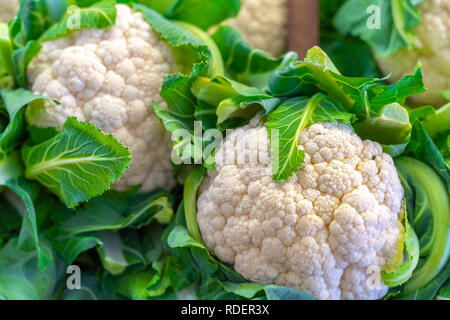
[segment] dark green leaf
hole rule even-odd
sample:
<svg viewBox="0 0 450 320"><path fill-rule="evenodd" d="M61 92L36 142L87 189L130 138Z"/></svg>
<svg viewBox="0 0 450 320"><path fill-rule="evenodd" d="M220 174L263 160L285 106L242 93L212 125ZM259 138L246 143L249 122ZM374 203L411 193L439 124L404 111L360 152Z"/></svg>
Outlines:
<svg viewBox="0 0 450 320"><path fill-rule="evenodd" d="M171 19L181 20L195 25L205 30L209 29L209 27L216 25L229 18L234 17L238 14L240 7L240 0L218 0L214 1L206 0L177 0L171 9L166 12L166 16Z"/></svg>
<svg viewBox="0 0 450 320"><path fill-rule="evenodd" d="M95 198L88 202L83 209L76 211L62 208L53 218L57 220L59 225L52 230L49 236L58 252L68 264L72 263L80 253L99 245L104 245L106 239L113 239L111 233L129 228L134 229L139 229L149 224L156 219L159 222L166 223L171 220L173 213L171 198L168 193L156 190L156 191L142 194L138 193L125 194L113 191L109 191L101 197ZM119 237L128 243L136 241L130 235L123 234ZM109 256L106 248L107 252L103 252L104 256ZM99 232L105 232L100 235ZM117 249L122 248L119 245Z"/></svg>
<svg viewBox="0 0 450 320"><path fill-rule="evenodd" d="M420 16L416 7L419 1L403 0L390 1L380 0L347 0L339 10L335 17L333 23L336 29L342 34L349 34L359 37L369 44L377 54L384 56L389 56L393 54L398 50L402 48L410 48L414 45L415 39L414 29L420 22Z"/></svg>
<svg viewBox="0 0 450 320"><path fill-rule="evenodd" d="M326 32L322 31L320 35L320 46L329 56L339 71L344 75L354 77L360 77L379 78L380 76L376 63L370 50L366 43L361 40L356 38L343 36L334 32Z"/></svg>
<svg viewBox="0 0 450 320"><path fill-rule="evenodd" d="M67 8L67 0L22 0L21 6L17 16L21 21L23 25L23 31L25 35L26 41L38 39L41 34L53 23L61 19Z"/></svg>
<svg viewBox="0 0 450 320"><path fill-rule="evenodd" d="M443 270L450 256L450 216L449 195L445 185L442 180L438 175L431 167L420 161L409 157L402 157L395 160L395 164L405 190L405 194L407 206L408 218L415 230L419 238L420 248L420 258L418 266L415 269L410 280L404 286L402 295L409 295L424 287Z"/></svg>
<svg viewBox="0 0 450 320"><path fill-rule="evenodd" d="M450 277L450 262L434 279L425 286L414 291L407 295L401 296L400 299L407 300L430 300L434 299L442 286Z"/></svg>
<svg viewBox="0 0 450 320"><path fill-rule="evenodd" d="M209 65L210 53L207 46L202 41L198 39L192 34L181 27L166 19L157 12L143 5L135 4L134 8L142 13L144 17L161 38L165 40L171 45L179 67L180 67L183 74L206 74Z"/></svg>
<svg viewBox="0 0 450 320"><path fill-rule="evenodd" d="M44 239L40 240L42 253L49 258L48 267L43 271L37 267L39 258L38 257L37 251L23 251L18 249L19 245L19 239L15 238L10 240L8 244L0 250L0 299L17 300L37 300L50 299L56 284L56 267L53 253L51 248Z"/></svg>
<svg viewBox="0 0 450 320"><path fill-rule="evenodd" d="M290 288L272 285L264 286L264 290L266 294L267 298L267 300L315 300L314 296L310 293L304 292Z"/></svg>
<svg viewBox="0 0 450 320"><path fill-rule="evenodd" d="M450 193L450 170L443 156L433 141L430 137L425 129L423 124L417 121L413 125L412 135L411 133L411 139L405 152L405 154L410 154L415 158L424 162L430 165L441 177L444 181L447 187L448 192Z"/></svg>

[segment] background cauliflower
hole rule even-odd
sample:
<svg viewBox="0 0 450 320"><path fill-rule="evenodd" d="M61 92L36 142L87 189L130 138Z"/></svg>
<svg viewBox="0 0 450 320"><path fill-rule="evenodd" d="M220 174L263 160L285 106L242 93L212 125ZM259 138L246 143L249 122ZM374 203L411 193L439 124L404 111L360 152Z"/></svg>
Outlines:
<svg viewBox="0 0 450 320"><path fill-rule="evenodd" d="M250 124L239 129L229 136L216 155L216 170L209 171L197 202L197 220L205 244L219 259L234 266L235 270L250 281L283 285L310 292L320 299L378 299L386 294L387 289L380 277L379 272L388 261L393 258L401 243L403 228L399 218L403 194L403 190L391 157L383 152L380 144L367 140L363 141L346 127L328 123L315 123L301 132L299 147L305 150L305 163L299 171L286 182L276 183L272 180L270 149L266 127L257 125L254 119ZM235 157L239 156L257 160L250 164L238 164ZM234 159L222 164L219 159Z"/></svg>
<svg viewBox="0 0 450 320"><path fill-rule="evenodd" d="M17 13L19 9L19 0L0 0L0 22L2 22L6 23L13 19Z"/></svg>
<svg viewBox="0 0 450 320"><path fill-rule="evenodd" d="M288 17L287 0L241 0L241 9L239 14L235 19L230 19L225 22L238 30L246 41L253 47L263 50L276 57L283 53L286 47L287 37L288 29L287 31Z"/></svg>
<svg viewBox="0 0 450 320"><path fill-rule="evenodd" d="M439 95L442 91L450 89L450 2L446 0L424 0L419 8L421 19L420 25L414 30L417 37L414 50L402 49L398 51L393 55L389 57L376 57L378 65L384 75L391 74L389 81L396 82L402 77L412 72L419 59L423 64L424 83L427 90L425 93L413 96L411 99L415 105L433 105L436 107L440 106L447 101Z"/></svg>
<svg viewBox="0 0 450 320"><path fill-rule="evenodd" d="M151 107L152 99L161 106L165 105L159 93L164 77L175 70L175 63L169 46L162 42L144 19L141 13L132 11L127 5L117 5L117 19L114 27L106 30L86 30L75 32L71 36L43 43L41 51L28 68L27 72L32 91L55 99L61 104L48 103L39 107L29 108L28 118L30 123L41 127L53 126L60 128L68 116L76 116L78 120L93 123L105 133L111 133L132 151L132 163L123 176L115 185L116 189L122 190L130 186L142 185L142 191L152 190L156 187L169 188L173 186L174 182L170 160L170 135L164 131L162 125Z"/></svg>

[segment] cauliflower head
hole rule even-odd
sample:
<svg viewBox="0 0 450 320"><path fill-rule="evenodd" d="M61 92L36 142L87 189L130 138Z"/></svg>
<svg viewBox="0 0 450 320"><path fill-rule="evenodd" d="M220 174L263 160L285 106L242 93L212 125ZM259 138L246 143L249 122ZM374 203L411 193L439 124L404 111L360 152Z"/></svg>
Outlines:
<svg viewBox="0 0 450 320"><path fill-rule="evenodd" d="M13 19L16 15L19 10L19 4L20 6L19 0L0 0L0 22L6 23Z"/></svg>
<svg viewBox="0 0 450 320"><path fill-rule="evenodd" d="M437 108L447 101L439 95L442 91L450 89L450 2L446 0L426 0L420 5L419 9L421 16L421 22L415 31L417 37L416 48L413 50L401 49L392 56L388 57L377 57L377 62L382 72L386 75L392 73L389 81L396 82L406 75L410 74L419 60L423 63L423 74L425 86L428 90L424 93L411 97L412 103L418 106L423 105L433 105Z"/></svg>
<svg viewBox="0 0 450 320"><path fill-rule="evenodd" d="M380 144L367 140L363 141L347 127L328 123L316 123L303 130L298 146L305 151L305 163L298 172L287 181L279 183L274 182L271 175L271 159L266 127L253 122L237 130L228 137L216 154L216 170L210 171L201 189L197 204L197 220L204 242L209 250L224 262L233 265L234 269L249 281L282 285L310 292L319 299L378 299L385 295L388 289L380 277L380 270L394 258L402 240L403 228L400 217L403 194L403 190L391 157L383 152ZM237 161L239 156L245 157L248 161Z"/></svg>
<svg viewBox="0 0 450 320"><path fill-rule="evenodd" d="M117 16L115 26L106 30L89 29L76 32L68 37L42 43L42 50L29 66L27 72L28 80L34 93L51 97L61 103L45 102L43 106L29 108L27 118L31 124L41 127L55 126L60 129L68 116L76 116L78 120L93 123L105 133L110 133L130 149L132 156L132 162L122 178L114 184L114 188L121 190L131 186L142 185L141 191L148 191L158 187L169 189L175 184L170 159L171 148L170 135L166 133L151 106L153 100L161 106L165 104L159 93L164 77L176 69L173 55L169 46L161 41L145 20L141 13L132 11L127 5L117 5Z"/></svg>
<svg viewBox="0 0 450 320"><path fill-rule="evenodd" d="M227 20L226 24L230 25L237 29L248 43L254 47L265 51L274 56L278 56L285 51L288 31L288 17L287 0L241 0L241 8L240 12L236 18Z"/></svg>

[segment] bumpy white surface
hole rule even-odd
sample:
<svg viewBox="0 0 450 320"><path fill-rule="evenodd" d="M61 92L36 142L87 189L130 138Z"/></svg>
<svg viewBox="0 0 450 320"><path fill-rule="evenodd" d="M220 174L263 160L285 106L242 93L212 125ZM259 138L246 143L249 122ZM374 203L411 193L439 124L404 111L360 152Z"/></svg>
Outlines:
<svg viewBox="0 0 450 320"><path fill-rule="evenodd" d="M151 106L153 100L160 105L166 106L159 93L164 77L173 71L175 64L170 48L162 42L144 19L141 13L132 11L127 5L117 5L117 17L115 26L107 30L85 30L77 32L69 37L43 43L43 48L28 68L28 79L34 93L45 95L57 100L62 104L46 103L44 108L36 110L37 115L31 119L32 123L40 127L54 126L60 128L68 116L76 116L79 120L93 123L105 133L111 133L132 151L132 162L122 178L113 186L120 191L130 186L142 185L142 191L152 190L156 187L169 188L173 186L174 182L170 160L171 146L169 134L164 131L162 124L155 114Z"/></svg>
<svg viewBox="0 0 450 320"><path fill-rule="evenodd" d="M233 19L229 19L226 23L232 26L238 30L246 41L253 47L263 50L276 57L285 52L288 31L287 26L288 17L287 0L241 0L241 10L238 16Z"/></svg>
<svg viewBox="0 0 450 320"><path fill-rule="evenodd" d="M19 9L19 0L0 0L0 22L6 23L13 19L17 13Z"/></svg>
<svg viewBox="0 0 450 320"><path fill-rule="evenodd" d="M428 89L425 93L412 97L413 103L417 105L433 105L437 108L446 102L439 94L445 90L450 90L450 1L446 0L424 0L419 8L421 16L421 22L415 31L417 38L417 49L413 50L402 49L390 57L384 58L377 58L378 64L380 68L385 75L392 73L392 77L388 80L395 82L399 80L403 75L411 74L419 59L423 64L424 85Z"/></svg>
<svg viewBox="0 0 450 320"><path fill-rule="evenodd" d="M310 292L319 299L379 299L388 291L378 272L394 255L402 238L402 226L399 217L403 192L392 158L383 152L380 144L367 140L363 141L347 128L325 123L317 123L302 131L299 146L306 151L306 162L298 172L286 182L274 183L272 179L270 153L266 127L253 122L230 135L216 154L216 171L209 171L197 202L197 220L205 244L219 259L234 266L235 270L250 281L283 285ZM237 164L237 157L244 155L249 158L256 149L259 154L254 164ZM225 155L233 159L225 165L217 163ZM377 287L376 280L381 280L381 284Z"/></svg>

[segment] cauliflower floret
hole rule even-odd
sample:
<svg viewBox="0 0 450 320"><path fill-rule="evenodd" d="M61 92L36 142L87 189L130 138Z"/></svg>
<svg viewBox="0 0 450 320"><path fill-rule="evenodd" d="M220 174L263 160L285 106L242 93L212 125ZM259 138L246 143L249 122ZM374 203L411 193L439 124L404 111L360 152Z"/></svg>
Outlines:
<svg viewBox="0 0 450 320"><path fill-rule="evenodd" d="M288 17L287 0L241 0L241 9L237 17L226 21L225 23L232 26L238 30L246 41L253 47L263 50L276 57L283 53L286 47L287 35Z"/></svg>
<svg viewBox="0 0 450 320"><path fill-rule="evenodd" d="M27 72L32 92L56 99L60 104L48 102L42 107L29 109L33 116L28 118L33 124L41 127L54 126L60 129L68 116L76 116L79 120L92 123L106 133L111 133L132 151L132 162L122 178L114 184L114 188L121 190L131 186L142 185L142 191L148 191L158 187L169 189L174 185L170 156L171 145L170 136L165 130L151 107L152 99L164 108L165 104L159 93L164 77L175 69L175 62L168 45L162 42L144 19L141 13L132 11L127 5L117 5L117 17L115 26L106 30L84 30L77 32L66 38L45 42L40 53L29 66Z"/></svg>
<svg viewBox="0 0 450 320"><path fill-rule="evenodd" d="M234 266L235 270L250 281L283 285L310 292L319 299L377 299L382 297L388 289L381 279L380 272L396 251L402 240L402 225L400 221L400 212L403 195L403 190L392 159L383 153L380 145L370 141L363 141L347 127L328 123L316 123L303 130L299 142L299 148L306 150L305 163L298 172L285 182L275 183L271 175L270 147L266 127L254 121L230 134L216 154L216 170L210 170L201 189L197 204L197 220L204 241L209 250L221 260Z"/></svg>
<svg viewBox="0 0 450 320"><path fill-rule="evenodd" d="M0 0L0 22L6 23L13 19L16 15L19 10L19 4L20 6L19 0Z"/></svg>
<svg viewBox="0 0 450 320"><path fill-rule="evenodd" d="M440 96L441 91L450 90L450 2L446 0L425 0L419 7L421 18L420 24L415 31L417 38L416 44L417 48L413 50L404 49L400 50L390 57L376 57L377 61L380 68L385 75L392 73L389 81L396 82L404 76L411 73L419 60L423 63L423 73L424 83L427 91L421 94L413 96L411 100L416 106L427 105L433 105L437 108L446 102L444 98Z"/></svg>

